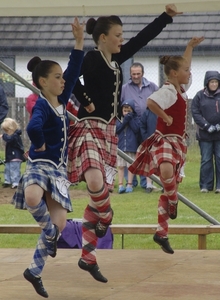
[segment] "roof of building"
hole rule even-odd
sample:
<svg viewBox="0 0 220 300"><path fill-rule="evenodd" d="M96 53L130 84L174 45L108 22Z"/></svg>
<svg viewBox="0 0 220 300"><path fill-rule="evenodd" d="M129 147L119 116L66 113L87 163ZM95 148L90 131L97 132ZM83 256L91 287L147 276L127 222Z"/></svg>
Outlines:
<svg viewBox="0 0 220 300"><path fill-rule="evenodd" d="M54 48L58 50L65 49L71 49L74 44L70 25L73 20L71 17L2 17L0 20L0 48L14 50L31 49L35 48L45 49ZM147 48L151 48L155 49L163 47L171 47L180 48L185 47L187 40L194 36L205 36L205 41L201 44L202 49L206 48L215 51L219 51L220 43L220 24L219 20L220 12L206 13L190 13L174 17L173 24L169 24L159 35L159 36L150 42ZM134 36L147 24L151 22L155 17L155 15L147 15L145 16L122 16L121 19L123 23L123 36L125 41ZM91 37L87 33L85 36L85 49L94 48L94 43ZM86 21L89 17L85 17Z"/></svg>

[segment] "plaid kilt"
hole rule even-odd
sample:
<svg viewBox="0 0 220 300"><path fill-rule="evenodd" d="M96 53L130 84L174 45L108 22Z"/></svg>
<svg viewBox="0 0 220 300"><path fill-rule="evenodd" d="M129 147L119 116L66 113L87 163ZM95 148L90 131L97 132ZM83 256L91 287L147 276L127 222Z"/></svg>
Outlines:
<svg viewBox="0 0 220 300"><path fill-rule="evenodd" d="M95 168L101 170L104 180L106 180L106 178L104 166L107 165L116 168L117 158L117 148L118 138L116 135L116 119L114 119L108 124L106 124L100 120L92 119L88 119L77 122L75 125L70 126L68 136L69 136L68 149L68 156L67 173L68 179L71 183L76 184L81 181L84 181L84 174L87 169L91 168ZM112 185L107 184L109 188L112 189Z"/></svg>
<svg viewBox="0 0 220 300"><path fill-rule="evenodd" d="M25 209L26 207L24 195L24 189L30 185L35 184L39 185L42 189L51 193L51 197L56 201L62 205L68 212L73 211L71 201L68 193L68 198L62 195L57 187L56 182L56 178L61 177L67 179L66 167L60 167L59 169L55 168L52 164L41 162L32 163L28 161L27 162L26 170L20 180L19 184L15 193L12 200L12 204L14 204L16 209Z"/></svg>
<svg viewBox="0 0 220 300"><path fill-rule="evenodd" d="M177 136L163 136L156 132L146 140L138 147L135 161L130 165L129 169L132 173L147 176L154 174L158 176L160 175L159 171L159 167L162 162L169 162L173 165L175 172L176 177L178 182L182 182L182 178L180 175L180 170L184 163L186 158L187 147L185 138L181 138Z"/></svg>

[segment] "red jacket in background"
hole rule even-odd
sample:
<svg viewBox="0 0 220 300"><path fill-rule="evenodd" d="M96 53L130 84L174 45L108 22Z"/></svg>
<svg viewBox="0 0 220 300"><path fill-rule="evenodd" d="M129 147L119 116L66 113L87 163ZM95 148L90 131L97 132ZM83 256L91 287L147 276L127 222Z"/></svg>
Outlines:
<svg viewBox="0 0 220 300"><path fill-rule="evenodd" d="M32 93L34 94L30 94L26 99L26 108L29 114L30 114L30 119L32 115L32 109L34 106L39 96L39 95Z"/></svg>

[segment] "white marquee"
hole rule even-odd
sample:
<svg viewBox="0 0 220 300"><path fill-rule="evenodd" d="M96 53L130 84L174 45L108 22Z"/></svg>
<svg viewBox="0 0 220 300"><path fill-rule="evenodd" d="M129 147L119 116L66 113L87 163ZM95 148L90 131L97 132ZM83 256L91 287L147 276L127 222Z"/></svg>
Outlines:
<svg viewBox="0 0 220 300"><path fill-rule="evenodd" d="M39 0L0 0L0 16L89 16L94 15L94 16L115 14L118 15L132 15L139 14L137 15L150 14L159 14L164 11L165 4L171 3L169 1L159 0L113 0L109 1L105 0ZM197 12L220 11L220 0L175 0L178 11L187 12Z"/></svg>

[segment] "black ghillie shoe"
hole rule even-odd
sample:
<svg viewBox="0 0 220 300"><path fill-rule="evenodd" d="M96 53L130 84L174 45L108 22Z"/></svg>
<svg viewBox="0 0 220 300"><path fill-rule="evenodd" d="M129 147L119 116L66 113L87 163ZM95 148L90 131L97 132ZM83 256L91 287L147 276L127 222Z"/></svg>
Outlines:
<svg viewBox="0 0 220 300"><path fill-rule="evenodd" d="M164 238L159 236L156 233L153 238L153 239L157 244L161 246L162 250L166 253L173 254L174 252L174 251L171 247L170 245L167 237Z"/></svg>
<svg viewBox="0 0 220 300"><path fill-rule="evenodd" d="M48 255L49 255L54 258L56 256L57 252L57 241L59 234L59 229L57 225L55 224L54 223L55 231L56 231L55 236L51 239L46 239L47 241L47 251Z"/></svg>
<svg viewBox="0 0 220 300"><path fill-rule="evenodd" d="M101 223L100 219L96 225L95 230L96 236L99 238L101 238L105 236L107 232L108 228L111 224L113 217L114 213L112 209L111 208L112 216L111 220L107 223L106 224L102 223Z"/></svg>
<svg viewBox="0 0 220 300"><path fill-rule="evenodd" d="M30 270L27 268L24 272L23 274L24 278L32 284L36 292L43 297L47 298L49 297L47 292L44 288L41 278L41 277L38 278L31 274Z"/></svg>
<svg viewBox="0 0 220 300"><path fill-rule="evenodd" d="M106 278L101 274L98 264L88 264L81 259L79 259L78 264L79 267L83 270L87 271L92 275L94 279L101 282L106 283L108 282L107 278Z"/></svg>
<svg viewBox="0 0 220 300"><path fill-rule="evenodd" d="M174 203L168 201L168 214L171 219L176 219L177 217L177 207L178 203L176 203L178 202Z"/></svg>

